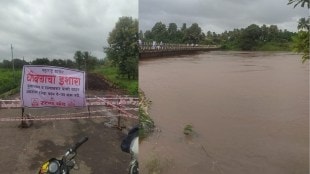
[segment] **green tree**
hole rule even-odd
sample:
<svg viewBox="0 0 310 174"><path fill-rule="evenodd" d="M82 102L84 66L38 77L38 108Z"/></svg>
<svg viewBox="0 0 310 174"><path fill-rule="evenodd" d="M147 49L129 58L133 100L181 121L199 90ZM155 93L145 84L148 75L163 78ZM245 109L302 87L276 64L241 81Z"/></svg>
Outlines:
<svg viewBox="0 0 310 174"><path fill-rule="evenodd" d="M309 60L309 32L307 31L299 31L297 35L293 37L294 44L293 47L294 51L298 52L299 53L303 53L302 60L304 63L307 60Z"/></svg>
<svg viewBox="0 0 310 174"><path fill-rule="evenodd" d="M298 27L299 30L297 36L293 37L294 45L293 43L293 48L296 52L301 53L303 54L302 59L303 63L304 62L307 60L309 60L309 25L309 17L307 20L304 18L302 18L299 20ZM294 8L298 5L299 5L300 3L301 7L305 7L305 4L309 10L310 6L309 0L289 0L288 5L295 3ZM303 31L303 29L306 29L306 31Z"/></svg>
<svg viewBox="0 0 310 174"><path fill-rule="evenodd" d="M12 61L7 60L3 60L0 67L3 68L12 68Z"/></svg>
<svg viewBox="0 0 310 174"><path fill-rule="evenodd" d="M186 23L183 23L181 28L181 32L185 33L185 32L187 28L187 27Z"/></svg>
<svg viewBox="0 0 310 174"><path fill-rule="evenodd" d="M152 32L150 30L146 30L146 32L144 34L144 41L148 41L149 42L153 40Z"/></svg>
<svg viewBox="0 0 310 174"><path fill-rule="evenodd" d="M144 36L142 30L140 30L139 33L139 39L143 40L144 38Z"/></svg>
<svg viewBox="0 0 310 174"><path fill-rule="evenodd" d="M153 39L157 42L168 42L168 37L167 39L168 33L168 32L166 28L166 25L161 22L157 22L153 27L151 31L153 36Z"/></svg>
<svg viewBox="0 0 310 174"><path fill-rule="evenodd" d="M249 26L242 32L240 39L240 48L243 50L254 50L257 45L258 45L260 36L261 36L261 32L260 27L255 24L253 24Z"/></svg>
<svg viewBox="0 0 310 174"><path fill-rule="evenodd" d="M201 42L204 38L204 33L203 35L202 30L197 23L193 23L185 32L184 39L185 43L190 43L197 44Z"/></svg>
<svg viewBox="0 0 310 174"><path fill-rule="evenodd" d="M174 23L170 23L168 26L168 31L167 29L168 34L168 38L171 42L176 43L178 40L177 36L178 34L177 25Z"/></svg>
<svg viewBox="0 0 310 174"><path fill-rule="evenodd" d="M74 62L72 60L68 59L66 61L66 66L64 67L70 68L74 68L76 66Z"/></svg>
<svg viewBox="0 0 310 174"><path fill-rule="evenodd" d="M300 4L302 8L303 7L306 5L308 8L309 10L310 6L309 0L289 0L288 5L295 3L294 8Z"/></svg>
<svg viewBox="0 0 310 174"><path fill-rule="evenodd" d="M77 67L77 68L81 70L83 66L84 62L83 54L82 51L76 51L74 55L74 59L76 63Z"/></svg>
<svg viewBox="0 0 310 174"><path fill-rule="evenodd" d="M270 27L268 29L268 40L271 41L276 41L278 38L279 29L278 28L276 25L270 25Z"/></svg>
<svg viewBox="0 0 310 174"><path fill-rule="evenodd" d="M82 52L82 51L78 50L80 51L76 51L74 57L76 64L78 68L78 69L88 71L94 69L94 68L98 62L98 59L96 57L89 55L91 54L87 51ZM61 65L65 66L71 67L74 66L73 62L67 61L66 62L62 62L59 64L63 64ZM60 61L61 60L57 61L60 62Z"/></svg>
<svg viewBox="0 0 310 174"><path fill-rule="evenodd" d="M309 25L310 21L309 23L309 17L308 19L304 18L300 18L302 19L299 19L297 28L299 29L297 30L303 30L304 29L309 31Z"/></svg>
<svg viewBox="0 0 310 174"><path fill-rule="evenodd" d="M98 62L98 59L96 57L89 55L91 54L87 51L86 51L84 52L83 53L83 57L85 64L86 67L83 68L87 71L93 70Z"/></svg>
<svg viewBox="0 0 310 174"><path fill-rule="evenodd" d="M34 65L50 65L50 62L48 58L38 58L34 60L34 62L33 60L31 64Z"/></svg>
<svg viewBox="0 0 310 174"><path fill-rule="evenodd" d="M138 38L138 20L131 17L120 17L113 30L109 33L108 42L110 46L104 49L106 54L108 58L114 65L118 67L118 72L120 76L125 76L129 79L137 79L138 75L138 54L139 54L137 42Z"/></svg>
<svg viewBox="0 0 310 174"><path fill-rule="evenodd" d="M50 61L50 65L55 66L61 66L61 62L60 62L56 59L52 59L54 60Z"/></svg>

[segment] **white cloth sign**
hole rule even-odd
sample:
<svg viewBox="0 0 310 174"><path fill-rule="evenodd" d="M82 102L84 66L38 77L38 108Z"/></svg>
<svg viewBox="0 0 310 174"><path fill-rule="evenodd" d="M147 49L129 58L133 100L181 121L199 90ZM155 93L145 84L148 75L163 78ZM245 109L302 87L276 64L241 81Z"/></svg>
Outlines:
<svg viewBox="0 0 310 174"><path fill-rule="evenodd" d="M70 69L59 67L49 66L29 65L25 65L23 68L21 86L21 92L22 106L27 107L80 107L85 106L85 72L77 70Z"/></svg>

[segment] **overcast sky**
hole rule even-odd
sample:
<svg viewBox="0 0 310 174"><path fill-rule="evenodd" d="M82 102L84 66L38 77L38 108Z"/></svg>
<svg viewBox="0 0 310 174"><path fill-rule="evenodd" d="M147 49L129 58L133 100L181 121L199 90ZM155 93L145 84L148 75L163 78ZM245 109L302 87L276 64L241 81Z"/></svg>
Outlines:
<svg viewBox="0 0 310 174"><path fill-rule="evenodd" d="M211 31L218 33L224 32L226 30L232 30L235 28L244 28L254 23L260 25L265 24L269 25L273 24L277 25L280 29L286 29L290 31L297 31L297 22L299 18L308 16L308 11L306 8L296 7L294 10L293 5L287 5L288 0L139 0L139 21L140 27L143 31L151 29L155 23L161 21L167 25L172 22L176 23L180 28L183 23L187 23L188 28L193 23L197 22L204 32Z"/></svg>
<svg viewBox="0 0 310 174"><path fill-rule="evenodd" d="M10 44L13 44L14 57L21 58L24 56L26 60L32 60L39 57L58 58L73 58L75 51L80 50L85 51L89 51L98 58L104 58L103 47L107 45L106 41L109 33L114 27L120 16L130 16L134 18L138 18L138 0L0 0L0 60L11 58Z"/></svg>
<svg viewBox="0 0 310 174"><path fill-rule="evenodd" d="M286 28L291 31L296 31L297 22L300 17L304 17L308 15L307 9L299 7L294 9L292 5L286 5L288 0L0 0L0 60L11 58L10 44L13 44L14 49L14 57L21 58L24 56L26 60L32 60L36 58L46 57L51 58L73 58L74 52L78 50L89 51L95 56L99 58L104 58L103 47L108 45L106 40L110 31L113 29L119 17L124 16L132 16L134 19L139 17L140 29L144 30L151 29L156 22L161 21L168 25L168 23L175 22L180 27L182 23L187 23L188 26L195 22L201 26L204 32L210 30L218 33L236 28L245 27L253 23L260 24L276 24L282 29Z"/></svg>

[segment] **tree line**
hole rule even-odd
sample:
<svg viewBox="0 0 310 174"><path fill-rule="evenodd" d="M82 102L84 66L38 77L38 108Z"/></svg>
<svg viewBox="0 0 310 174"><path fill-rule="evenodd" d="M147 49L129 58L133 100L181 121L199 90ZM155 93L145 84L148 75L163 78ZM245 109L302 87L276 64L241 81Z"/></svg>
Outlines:
<svg viewBox="0 0 310 174"><path fill-rule="evenodd" d="M138 61L139 51L137 42L138 40L138 20L131 17L124 16L119 18L118 22L116 22L114 29L110 32L107 41L109 46L104 48L104 52L106 53L106 59L100 60L93 56L87 51L76 51L74 55L73 60L69 59L55 59L51 60L47 58L38 58L32 61L27 62L27 61L19 59L14 59L14 67L18 69L22 68L24 64L25 65L45 65L58 66L70 68L75 68L88 71L94 69L96 65L101 65L112 66L117 67L118 77L137 80L138 76ZM4 61L0 63L0 68L12 68L12 61L8 60L4 60Z"/></svg>
<svg viewBox="0 0 310 174"><path fill-rule="evenodd" d="M70 68L75 68L80 70L84 70L88 71L94 69L97 64L103 64L103 60L100 60L93 56L92 57L88 51L81 52L83 51L76 51L74 55L73 60L69 59L54 59L50 60L49 58L36 58L36 59L32 61L28 61L17 58L14 58L14 60L3 60L0 64L0 68L8 69L12 69L13 65L13 61L14 63L14 68L19 69L20 69L25 65L41 65L56 66Z"/></svg>
<svg viewBox="0 0 310 174"><path fill-rule="evenodd" d="M142 29L141 31L140 29L139 35L139 39L140 39L144 42L151 42L153 41L167 43L176 43L193 44L197 44L201 43L204 39L205 38L205 34L203 33L201 27L196 23L194 23L189 27L188 28L186 23L185 23L180 27L176 26L178 25L174 23L169 23L167 27L166 24L165 24L161 22L157 22L152 28L151 30L147 30L143 33Z"/></svg>
<svg viewBox="0 0 310 174"><path fill-rule="evenodd" d="M174 23L169 23L168 26L161 22L157 22L152 28L151 30L141 31L139 33L139 38L144 42L150 42L154 41L158 42L171 43L195 44L214 45L222 45L222 48L228 49L247 50L256 50L268 43L271 43L280 47L283 47L283 49L288 49L289 45L292 41L292 37L295 33L285 30L281 30L275 25L271 25L269 26L265 25L259 26L255 24L252 24L245 28L237 29L230 31L226 31L220 34L214 32L208 31L204 33L201 27L196 23L194 23L188 28L185 22L180 28Z"/></svg>
<svg viewBox="0 0 310 174"><path fill-rule="evenodd" d="M273 48L268 49L274 49L278 50L280 49L290 51L290 46L292 42L292 38L296 33L291 32L286 30L282 30L277 27L277 25L271 25L269 26L265 25L259 26L255 24L251 24L247 28L235 29L232 31L226 31L218 35L218 44L222 45L222 48L230 49L253 50L268 50L267 45ZM212 37L207 37L207 42L210 41L212 42ZM214 38L213 41L214 43Z"/></svg>

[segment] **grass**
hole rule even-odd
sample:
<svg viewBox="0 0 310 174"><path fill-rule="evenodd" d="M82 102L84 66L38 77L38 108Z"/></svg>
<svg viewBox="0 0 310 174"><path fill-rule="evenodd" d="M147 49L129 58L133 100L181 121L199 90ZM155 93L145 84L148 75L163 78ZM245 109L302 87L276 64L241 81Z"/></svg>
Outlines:
<svg viewBox="0 0 310 174"><path fill-rule="evenodd" d="M19 86L20 88L21 76L21 70L15 70L15 74L11 69L6 69L0 68L0 94L16 92L18 92ZM17 91L16 89L17 87ZM10 91L12 92L9 92Z"/></svg>
<svg viewBox="0 0 310 174"><path fill-rule="evenodd" d="M92 72L98 73L104 75L104 77L115 85L124 90L128 91L129 94L134 95L138 95L138 80L136 79L131 79L123 78L118 76L117 68L115 67L109 66L105 66L103 65L98 67Z"/></svg>

